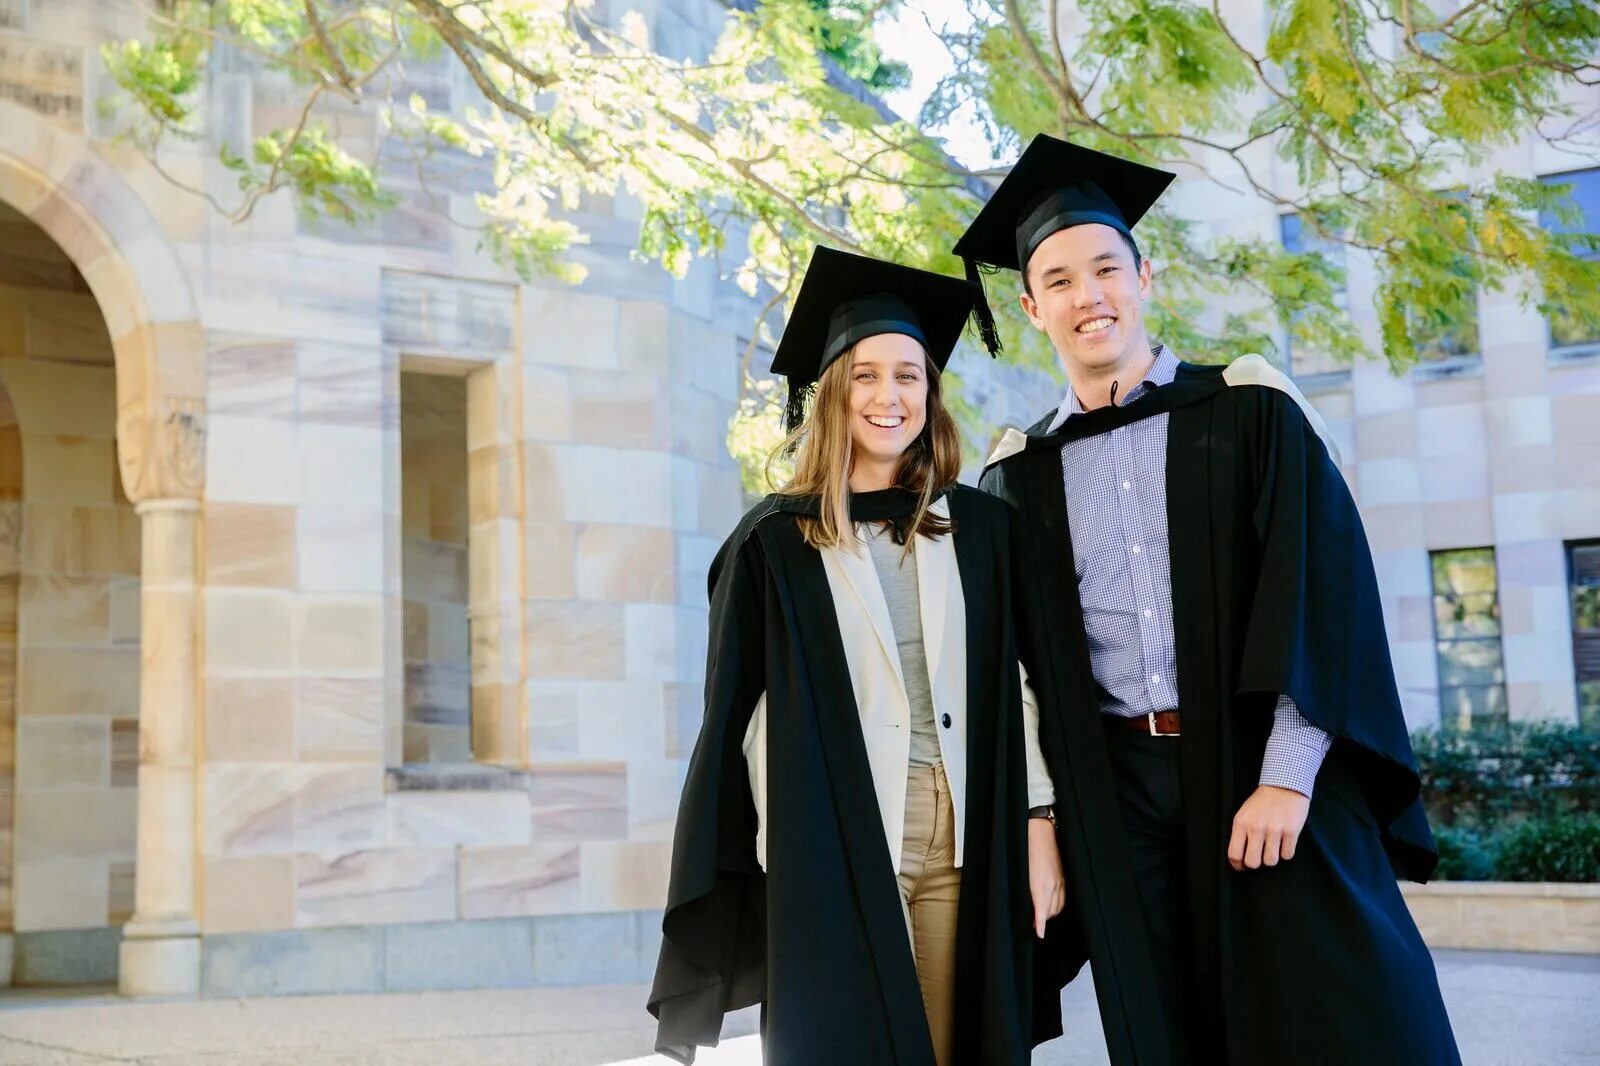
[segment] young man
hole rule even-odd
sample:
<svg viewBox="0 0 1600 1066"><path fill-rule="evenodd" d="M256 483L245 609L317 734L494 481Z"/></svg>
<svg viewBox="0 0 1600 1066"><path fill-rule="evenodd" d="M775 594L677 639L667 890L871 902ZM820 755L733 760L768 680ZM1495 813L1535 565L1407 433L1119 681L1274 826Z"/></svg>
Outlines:
<svg viewBox="0 0 1600 1066"><path fill-rule="evenodd" d="M1388 654L1373 568L1360 520L1314 410L1258 355L1226 367L1189 365L1149 339L1142 316L1153 275L1130 231L1174 176L1040 135L955 247L975 277L977 263L1022 271L1021 307L1055 347L1072 386L1060 406L1024 434L1008 431L981 482L1019 511L1016 560L1020 650L1041 708L1040 738L1053 781L1071 921L1056 921L1047 946L1062 981L1089 959L1113 1063L1446 1064L1460 1061L1430 958L1398 891L1395 874L1423 881L1437 862Z"/></svg>

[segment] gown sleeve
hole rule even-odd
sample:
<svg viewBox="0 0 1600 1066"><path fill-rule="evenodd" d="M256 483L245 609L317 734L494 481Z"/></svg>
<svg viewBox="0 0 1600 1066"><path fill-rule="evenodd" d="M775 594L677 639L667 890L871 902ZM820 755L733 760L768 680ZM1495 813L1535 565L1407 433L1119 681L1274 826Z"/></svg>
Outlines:
<svg viewBox="0 0 1600 1066"><path fill-rule="evenodd" d="M769 583L758 540L741 527L719 553L711 568L710 635L706 676L704 721L689 764L676 824L661 948L647 1009L658 1019L656 1051L683 1063L693 1063L696 1047L717 1045L725 1013L751 1005L765 997L765 879L756 855L757 821L742 746L748 722L764 688L765 606Z"/></svg>
<svg viewBox="0 0 1600 1066"><path fill-rule="evenodd" d="M1260 402L1256 492L1252 520L1260 551L1260 570L1245 635L1238 692L1289 696L1307 723L1327 733L1359 760L1362 789L1399 874L1425 881L1438 859L1419 803L1420 784L1391 662L1374 566L1359 513L1343 476L1293 400L1265 388Z"/></svg>

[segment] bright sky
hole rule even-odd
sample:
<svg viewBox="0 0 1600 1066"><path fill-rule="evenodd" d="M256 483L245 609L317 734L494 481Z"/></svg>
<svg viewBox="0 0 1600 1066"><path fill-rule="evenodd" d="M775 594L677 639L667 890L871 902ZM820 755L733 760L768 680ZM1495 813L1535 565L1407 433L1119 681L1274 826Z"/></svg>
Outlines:
<svg viewBox="0 0 1600 1066"><path fill-rule="evenodd" d="M894 17L878 25L876 38L886 58L903 61L910 66L912 81L908 88L886 94L886 101L898 114L913 121L940 78L950 71L952 64L947 48L937 35L937 31L950 27L963 28L972 22L963 0L914 0L901 5ZM986 168L995 164L981 130L974 120L968 107L947 125L929 132L944 138L946 150L959 161L974 169Z"/></svg>

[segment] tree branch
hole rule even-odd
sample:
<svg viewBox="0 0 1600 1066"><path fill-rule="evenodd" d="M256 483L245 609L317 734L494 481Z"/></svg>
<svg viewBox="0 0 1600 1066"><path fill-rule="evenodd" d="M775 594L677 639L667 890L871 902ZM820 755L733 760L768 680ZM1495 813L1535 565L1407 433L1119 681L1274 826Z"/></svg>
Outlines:
<svg viewBox="0 0 1600 1066"><path fill-rule="evenodd" d="M316 0L304 0L304 8L308 22L318 42L333 68L339 84L352 94L358 93L354 79L341 54L335 46L323 21L316 7Z"/></svg>
<svg viewBox="0 0 1600 1066"><path fill-rule="evenodd" d="M1081 116L1086 113L1083 104L1069 84L1065 83L1052 73L1031 32L1017 0L1004 0L1011 31L1021 45L1028 60L1035 73L1053 93L1058 102L1058 116L1065 127L1073 117L1069 109Z"/></svg>

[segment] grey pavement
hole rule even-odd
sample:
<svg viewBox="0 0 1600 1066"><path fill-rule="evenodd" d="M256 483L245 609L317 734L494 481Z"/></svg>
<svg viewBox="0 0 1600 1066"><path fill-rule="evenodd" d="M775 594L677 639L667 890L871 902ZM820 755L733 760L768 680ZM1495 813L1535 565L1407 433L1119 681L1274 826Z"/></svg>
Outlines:
<svg viewBox="0 0 1600 1066"><path fill-rule="evenodd" d="M231 1000L129 1002L111 995L0 989L0 1066L280 1066L511 1066L659 1066L668 1060L650 1056L652 1024L642 1007L646 989L637 985ZM1442 951L1436 954L1444 991L1466 1062L1472 1066L1554 1066L1600 1062L1600 957ZM1036 1066L1087 1066L1106 1063L1089 982L1080 980L1063 995L1067 1036L1038 1050ZM722 1047L699 1058L703 1066L758 1066L760 1059L751 1011L732 1018Z"/></svg>

